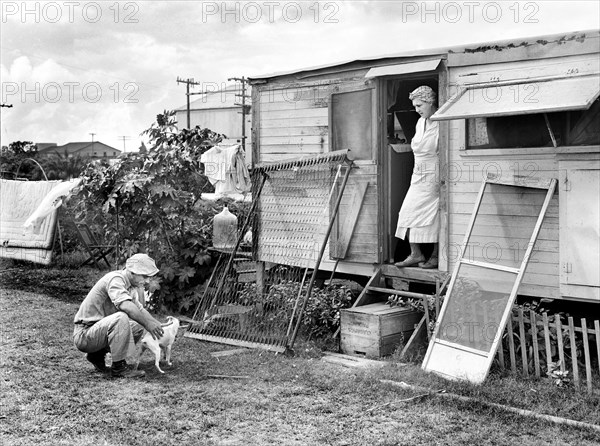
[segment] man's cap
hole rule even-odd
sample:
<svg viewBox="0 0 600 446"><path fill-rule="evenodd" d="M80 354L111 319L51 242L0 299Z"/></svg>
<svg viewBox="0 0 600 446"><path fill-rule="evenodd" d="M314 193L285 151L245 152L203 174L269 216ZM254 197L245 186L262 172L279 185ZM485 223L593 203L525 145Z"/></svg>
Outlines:
<svg viewBox="0 0 600 446"><path fill-rule="evenodd" d="M156 266L155 261L146 254L139 253L134 255L127 259L126 264L126 270L127 270L134 274L149 276L153 276L157 274L159 270Z"/></svg>

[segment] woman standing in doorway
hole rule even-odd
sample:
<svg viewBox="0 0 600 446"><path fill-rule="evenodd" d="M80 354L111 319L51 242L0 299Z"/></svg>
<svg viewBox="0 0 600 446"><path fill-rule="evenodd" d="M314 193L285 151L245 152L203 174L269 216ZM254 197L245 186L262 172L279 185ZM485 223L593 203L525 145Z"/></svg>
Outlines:
<svg viewBox="0 0 600 446"><path fill-rule="evenodd" d="M437 97L433 89L427 86L420 86L408 95L416 111L421 116L417 122L415 134L410 144L414 154L414 167L410 187L403 202L399 215L395 237L409 241L411 252L405 260L394 264L398 267L420 266L421 268L434 269L438 267L438 236L440 224L438 207L439 203L439 156L438 152L439 124L429 119L437 109ZM434 243L431 257L427 260L421 250L420 243Z"/></svg>

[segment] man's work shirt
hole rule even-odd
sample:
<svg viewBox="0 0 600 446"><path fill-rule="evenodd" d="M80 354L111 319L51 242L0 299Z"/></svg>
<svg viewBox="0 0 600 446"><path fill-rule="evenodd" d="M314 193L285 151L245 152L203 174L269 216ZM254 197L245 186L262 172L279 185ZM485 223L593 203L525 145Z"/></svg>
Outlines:
<svg viewBox="0 0 600 446"><path fill-rule="evenodd" d="M121 304L125 301L132 301L141 310L143 306L140 301L144 298L144 290L140 287L137 288L133 286L128 278L126 271L113 271L102 277L94 286L87 295L74 318L74 323L78 324L91 325L108 316L117 312Z"/></svg>

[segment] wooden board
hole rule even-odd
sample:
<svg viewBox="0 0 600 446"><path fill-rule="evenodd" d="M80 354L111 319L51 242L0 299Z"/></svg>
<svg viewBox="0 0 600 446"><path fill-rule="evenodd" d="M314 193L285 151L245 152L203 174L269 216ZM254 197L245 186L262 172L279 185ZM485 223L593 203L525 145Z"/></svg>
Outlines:
<svg viewBox="0 0 600 446"><path fill-rule="evenodd" d="M345 367L356 368L365 368L384 367L386 363L381 361L373 360L356 356L347 355L329 352L325 352L322 360L329 363L341 365Z"/></svg>
<svg viewBox="0 0 600 446"><path fill-rule="evenodd" d="M329 246L332 248L331 257L338 259L345 259L351 239L354 232L365 194L368 187L369 182L362 182L357 184L352 193L351 204L347 210L340 207L337 222L340 227L336 234L332 234L332 241Z"/></svg>
<svg viewBox="0 0 600 446"><path fill-rule="evenodd" d="M251 351L250 349L246 348L241 348L239 349L233 349L221 351L213 352L210 353L210 356L216 358L241 354Z"/></svg>

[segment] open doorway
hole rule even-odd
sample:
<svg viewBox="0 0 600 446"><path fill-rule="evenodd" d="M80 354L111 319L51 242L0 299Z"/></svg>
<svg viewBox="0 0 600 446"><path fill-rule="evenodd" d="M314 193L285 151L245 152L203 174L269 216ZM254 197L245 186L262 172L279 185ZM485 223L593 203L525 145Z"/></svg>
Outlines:
<svg viewBox="0 0 600 446"><path fill-rule="evenodd" d="M394 237L398 220L398 214L409 188L414 164L414 158L410 144L415 133L416 126L419 116L415 111L409 96L410 92L423 85L430 86L437 94L439 87L437 74L415 75L386 80L382 85L384 89L383 104L385 115L383 132L384 136L384 156L387 181L386 194L387 199L386 208L388 209L387 222L388 263L400 261L407 257L410 252L409 242ZM433 244L423 244L422 249L424 255L428 258L433 248Z"/></svg>

